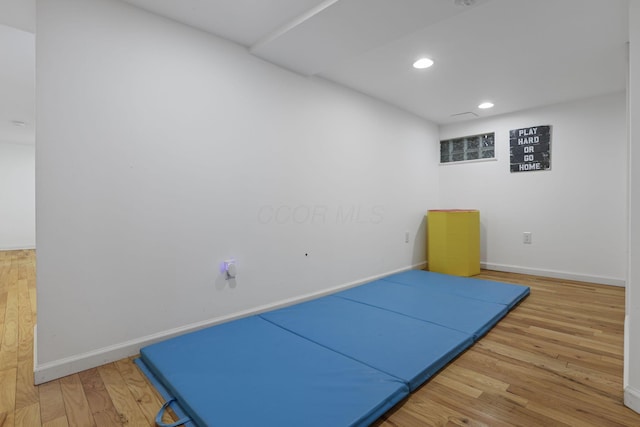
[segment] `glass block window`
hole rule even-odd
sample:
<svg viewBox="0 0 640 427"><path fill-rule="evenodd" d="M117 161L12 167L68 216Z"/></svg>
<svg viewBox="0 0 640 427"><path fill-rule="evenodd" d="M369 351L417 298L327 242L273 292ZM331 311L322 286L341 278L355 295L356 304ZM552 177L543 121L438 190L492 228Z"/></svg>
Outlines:
<svg viewBox="0 0 640 427"><path fill-rule="evenodd" d="M447 163L486 159L490 159L495 157L495 138L494 133L488 133L486 134L476 135L440 141L440 163Z"/></svg>

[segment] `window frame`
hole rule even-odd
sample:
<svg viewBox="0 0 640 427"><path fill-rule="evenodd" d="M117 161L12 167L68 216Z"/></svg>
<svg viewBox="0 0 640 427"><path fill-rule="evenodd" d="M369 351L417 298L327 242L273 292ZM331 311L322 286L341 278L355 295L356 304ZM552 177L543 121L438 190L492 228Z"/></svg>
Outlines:
<svg viewBox="0 0 640 427"><path fill-rule="evenodd" d="M448 139L440 141L440 165L445 165L493 161L497 160L495 150L495 132L486 132L478 134ZM446 145L448 150L447 154L443 156L443 146ZM492 157L482 157L485 152L492 153ZM483 140L491 140L490 145L485 145ZM449 161L444 161L446 156L448 156ZM473 157L474 153L478 157ZM453 159L458 157L458 161Z"/></svg>

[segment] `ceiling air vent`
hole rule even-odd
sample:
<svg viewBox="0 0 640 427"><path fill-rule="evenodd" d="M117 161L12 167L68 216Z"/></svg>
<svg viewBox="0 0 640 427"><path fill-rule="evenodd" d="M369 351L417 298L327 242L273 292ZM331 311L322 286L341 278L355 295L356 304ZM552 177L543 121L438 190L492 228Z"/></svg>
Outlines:
<svg viewBox="0 0 640 427"><path fill-rule="evenodd" d="M478 115L472 112L464 112L462 113L452 114L450 117L457 120L464 120L471 119L479 117Z"/></svg>
<svg viewBox="0 0 640 427"><path fill-rule="evenodd" d="M454 0L455 5L457 6L461 6L466 7L474 5L476 2L476 0Z"/></svg>

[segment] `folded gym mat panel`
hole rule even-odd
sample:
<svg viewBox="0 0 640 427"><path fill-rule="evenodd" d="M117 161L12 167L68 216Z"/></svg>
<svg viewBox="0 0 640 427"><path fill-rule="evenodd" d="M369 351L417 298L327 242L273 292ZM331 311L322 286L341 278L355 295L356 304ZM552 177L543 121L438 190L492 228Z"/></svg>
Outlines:
<svg viewBox="0 0 640 427"><path fill-rule="evenodd" d="M289 332L257 316L252 316L177 337L141 349L141 359L198 426L248 426L268 424L282 426L362 426L369 425L410 393L407 386L400 380Z"/></svg>
<svg viewBox="0 0 640 427"><path fill-rule="evenodd" d="M329 296L269 312L260 316L285 329L330 349L405 381L413 391L460 353L473 343L473 336L441 326L419 320L386 310L337 297Z"/></svg>
<svg viewBox="0 0 640 427"><path fill-rule="evenodd" d="M510 309L529 294L530 290L527 286L497 282L486 280L466 277L462 277L420 270L411 270L399 273L382 278L381 280L422 288L426 287L446 293L488 302L503 304Z"/></svg>
<svg viewBox="0 0 640 427"><path fill-rule="evenodd" d="M458 295L444 293L426 286L402 286L396 283L383 280L378 280L359 287L349 289L335 294L336 296L398 313L468 334L473 336L476 340L483 335L501 319L507 313L508 309L505 305L466 298Z"/></svg>
<svg viewBox="0 0 640 427"><path fill-rule="evenodd" d="M168 399L176 399L178 411L183 410L197 426L245 426L262 425L295 426L366 426L371 424L495 325L515 304L528 295L529 287L414 270L396 274L322 298L215 326L180 336L143 348L140 360L148 376Z"/></svg>

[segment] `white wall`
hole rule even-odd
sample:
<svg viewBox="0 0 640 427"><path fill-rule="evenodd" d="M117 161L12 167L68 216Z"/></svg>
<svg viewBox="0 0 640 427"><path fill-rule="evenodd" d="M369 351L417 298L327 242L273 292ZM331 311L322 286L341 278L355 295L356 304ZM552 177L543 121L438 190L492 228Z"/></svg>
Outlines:
<svg viewBox="0 0 640 427"><path fill-rule="evenodd" d="M640 195L638 191L640 187L640 2L630 1L630 51L629 86L628 91L629 113L630 179L629 204L629 264L625 329L625 361L624 365L625 391L624 398L625 404L640 413L640 348Z"/></svg>
<svg viewBox="0 0 640 427"><path fill-rule="evenodd" d="M37 149L38 315L36 377L37 383L135 353L141 345L164 336L362 280L425 262L423 213L437 203L438 127L364 96L318 80L303 78L252 57L246 49L114 1L59 0L38 2L37 15ZM238 274L236 282L225 282L218 265L229 256L237 260ZM405 230L411 233L411 243L404 243Z"/></svg>
<svg viewBox="0 0 640 427"><path fill-rule="evenodd" d="M30 249L35 247L35 147L31 145L17 144L0 142L0 250Z"/></svg>
<svg viewBox="0 0 640 427"><path fill-rule="evenodd" d="M558 105L501 116L441 127L441 140L495 131L497 161L439 166L441 208L478 208L481 213L481 260L488 268L618 285L624 285L626 274L627 189L626 104L624 92L572 103ZM552 125L551 170L543 171L511 173L509 165L509 130L539 125ZM531 232L533 244L522 244L523 232Z"/></svg>

